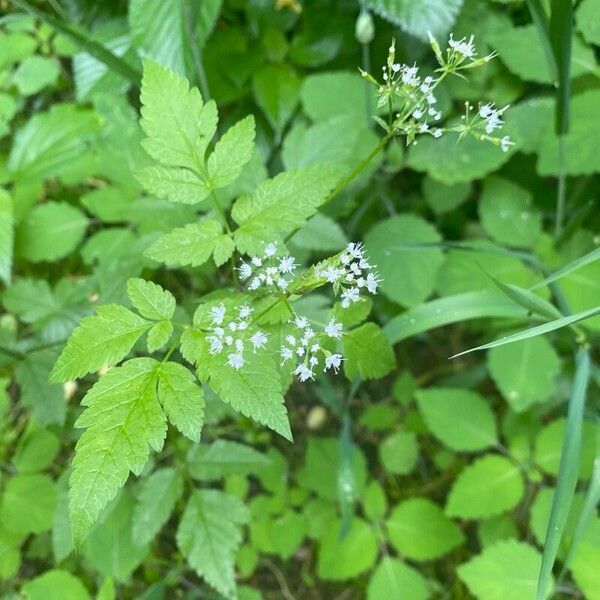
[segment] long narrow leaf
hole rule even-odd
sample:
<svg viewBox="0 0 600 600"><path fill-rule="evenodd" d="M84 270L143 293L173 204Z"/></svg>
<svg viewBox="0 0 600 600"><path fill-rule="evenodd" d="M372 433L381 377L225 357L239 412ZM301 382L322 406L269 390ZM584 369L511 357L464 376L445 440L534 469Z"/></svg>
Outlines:
<svg viewBox="0 0 600 600"><path fill-rule="evenodd" d="M33 14L41 20L48 24L53 28L69 38L84 51L103 63L109 68L129 80L134 86L139 87L141 82L141 74L128 63L116 55L101 44L95 41L87 34L82 32L65 22L52 16L23 0L9 0L17 7Z"/></svg>
<svg viewBox="0 0 600 600"><path fill-rule="evenodd" d="M596 249L581 257L569 263L560 269L556 271L540 282L529 288L530 291L543 287L550 283L559 279L584 266L600 259L600 248L596 248Z"/></svg>
<svg viewBox="0 0 600 600"><path fill-rule="evenodd" d="M557 135L564 135L568 132L569 123L570 76L571 48L573 33L573 23L574 17L572 0L552 0L549 30L550 41L557 69L558 83L557 101L555 115L555 130Z"/></svg>
<svg viewBox="0 0 600 600"><path fill-rule="evenodd" d="M500 294L493 291L485 290L454 295L434 300L411 309L389 321L384 330L390 342L394 344L413 336L446 325L463 321L482 318L514 318L521 319L527 317L527 310Z"/></svg>
<svg viewBox="0 0 600 600"><path fill-rule="evenodd" d="M523 340L538 336L573 324L600 314L600 306L588 310L557 319L534 327L480 346L473 348L452 356L451 358L455 358L469 353L481 350L488 349Z"/></svg>
<svg viewBox="0 0 600 600"><path fill-rule="evenodd" d="M575 375L569 401L567 420L563 441L556 488L553 499L544 546L536 596L537 600L544 600L551 577L553 567L576 488L580 463L582 430L582 426L586 395L590 374L590 360L588 350L580 349L577 355Z"/></svg>
<svg viewBox="0 0 600 600"><path fill-rule="evenodd" d="M558 73L550 38L550 26L548 17L540 0L527 0L527 4L538 33L551 73L552 79L558 80Z"/></svg>
<svg viewBox="0 0 600 600"><path fill-rule="evenodd" d="M557 308L552 304L531 291L512 284L506 284L491 276L490 277L493 281L502 292L511 299L533 313L543 316L550 319L556 319L563 316Z"/></svg>

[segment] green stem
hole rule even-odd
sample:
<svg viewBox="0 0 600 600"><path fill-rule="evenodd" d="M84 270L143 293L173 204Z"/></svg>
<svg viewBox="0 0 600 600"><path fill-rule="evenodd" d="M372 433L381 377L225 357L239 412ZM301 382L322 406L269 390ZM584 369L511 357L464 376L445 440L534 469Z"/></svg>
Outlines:
<svg viewBox="0 0 600 600"><path fill-rule="evenodd" d="M555 229L555 238L560 235L563 225L565 209L566 187L565 158L565 152L564 135L558 136L559 170L557 192L556 214Z"/></svg>

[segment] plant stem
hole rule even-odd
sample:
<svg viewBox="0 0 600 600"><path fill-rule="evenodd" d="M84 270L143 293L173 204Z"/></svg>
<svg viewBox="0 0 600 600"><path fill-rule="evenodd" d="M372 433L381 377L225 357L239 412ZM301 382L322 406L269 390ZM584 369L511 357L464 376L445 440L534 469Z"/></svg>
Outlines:
<svg viewBox="0 0 600 600"><path fill-rule="evenodd" d="M557 191L557 195L555 225L555 238L560 235L563 225L565 209L566 188L565 161L565 151L564 136L559 134L558 139L558 154L559 170Z"/></svg>
<svg viewBox="0 0 600 600"><path fill-rule="evenodd" d="M371 98L370 85L368 81L364 82L365 91L365 95L366 117L367 126L371 126L371 117L372 113ZM365 72L369 73L371 69L370 64L371 64L370 55L370 43L366 43L362 45L362 67Z"/></svg>

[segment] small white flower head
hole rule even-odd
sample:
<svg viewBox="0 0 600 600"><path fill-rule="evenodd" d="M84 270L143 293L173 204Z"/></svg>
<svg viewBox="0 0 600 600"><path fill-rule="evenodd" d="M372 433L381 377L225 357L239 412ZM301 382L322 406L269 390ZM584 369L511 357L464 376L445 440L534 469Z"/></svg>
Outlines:
<svg viewBox="0 0 600 600"><path fill-rule="evenodd" d="M413 111L412 116L416 119L420 119L422 118L424 113L423 112L420 108L418 108Z"/></svg>
<svg viewBox="0 0 600 600"><path fill-rule="evenodd" d="M250 306L246 305L242 305L239 309L238 313L240 319L247 319L252 313L252 309Z"/></svg>
<svg viewBox="0 0 600 600"><path fill-rule="evenodd" d="M280 351L280 355L282 359L282 363L280 364L283 364L292 358L294 354L292 349L291 349L287 347L282 347Z"/></svg>
<svg viewBox="0 0 600 600"><path fill-rule="evenodd" d="M500 144L503 152L507 152L511 148L509 147L515 144L511 141L509 136L504 136L501 140Z"/></svg>
<svg viewBox="0 0 600 600"><path fill-rule="evenodd" d="M325 362L325 367L324 372L333 367L334 372L337 374L341 365L343 358L341 354L333 354L326 357Z"/></svg>
<svg viewBox="0 0 600 600"><path fill-rule="evenodd" d="M229 354L227 364L232 367L238 370L243 367L245 363L244 356L240 353L235 353Z"/></svg>
<svg viewBox="0 0 600 600"><path fill-rule="evenodd" d="M236 339L234 344L237 352L241 354L242 354L244 349L244 345L242 339Z"/></svg>
<svg viewBox="0 0 600 600"><path fill-rule="evenodd" d="M251 265L243 261L242 262L239 268L238 266L239 276L241 280L245 280L249 279L252 275L252 269Z"/></svg>
<svg viewBox="0 0 600 600"><path fill-rule="evenodd" d="M265 257L269 258L274 256L277 252L277 243L273 242L272 242L265 245L264 254Z"/></svg>
<svg viewBox="0 0 600 600"><path fill-rule="evenodd" d="M250 337L250 342L252 343L255 353L257 349L264 348L267 341L267 335L259 330Z"/></svg>
<svg viewBox="0 0 600 600"><path fill-rule="evenodd" d="M468 41L466 37L459 40L453 40L453 35L451 32L448 44L453 50L461 55L466 58L470 58L472 59L476 56L476 52L474 46L474 37L472 34Z"/></svg>
<svg viewBox="0 0 600 600"><path fill-rule="evenodd" d="M210 355L220 354L223 349L223 344L220 338L215 336L210 336L206 338L210 345L209 350Z"/></svg>
<svg viewBox="0 0 600 600"><path fill-rule="evenodd" d="M252 263L255 267L261 267L262 265L262 261L258 256L254 256L250 258Z"/></svg>
<svg viewBox="0 0 600 600"><path fill-rule="evenodd" d="M282 257L279 261L278 269L280 273L285 274L289 274L293 273L297 265L294 260L292 256L287 255L287 256Z"/></svg>
<svg viewBox="0 0 600 600"><path fill-rule="evenodd" d="M295 370L294 373L298 378L301 382L305 382L309 379L314 379L314 374L313 370L304 364L299 364Z"/></svg>
<svg viewBox="0 0 600 600"><path fill-rule="evenodd" d="M341 304L343 308L348 308L351 303L355 303L360 300L359 289L358 287L352 287L345 290L341 295L342 300Z"/></svg>
<svg viewBox="0 0 600 600"><path fill-rule="evenodd" d="M343 332L343 325L337 322L332 318L326 326L324 330L326 335L331 338L340 339Z"/></svg>
<svg viewBox="0 0 600 600"><path fill-rule="evenodd" d="M309 327L309 323L305 316L297 316L294 321L295 325L299 328L304 329Z"/></svg>
<svg viewBox="0 0 600 600"><path fill-rule="evenodd" d="M372 295L377 293L378 286L381 280L373 273L371 272L367 274L366 283L367 289Z"/></svg>
<svg viewBox="0 0 600 600"><path fill-rule="evenodd" d="M312 367L317 366L319 363L319 361L317 357L313 355L309 359L309 365Z"/></svg>
<svg viewBox="0 0 600 600"><path fill-rule="evenodd" d="M224 304L220 304L211 308L211 312L212 320L213 324L219 325L223 322L226 312L226 308Z"/></svg>
<svg viewBox="0 0 600 600"><path fill-rule="evenodd" d="M433 133L434 138L438 138L442 136L443 132L443 130L439 128L438 128L434 130Z"/></svg>

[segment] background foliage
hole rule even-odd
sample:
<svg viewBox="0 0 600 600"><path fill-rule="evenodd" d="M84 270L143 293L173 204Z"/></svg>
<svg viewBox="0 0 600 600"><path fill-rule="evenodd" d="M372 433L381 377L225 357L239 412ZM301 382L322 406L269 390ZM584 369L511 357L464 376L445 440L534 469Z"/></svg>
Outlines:
<svg viewBox="0 0 600 600"><path fill-rule="evenodd" d="M558 557L549 589L559 597L600 598L600 520L595 512L600 488L597 345L600 316L494 347L448 361L448 357L527 328L598 308L600 301L598 178L600 3L583 0L575 6L570 73L570 127L561 144L554 128L556 75L532 17L537 3L506 0L367 0L362 8L374 11L375 38L361 45L354 30L361 7L354 1L133 0L114 2L68 0L30 4L0 0L0 276L3 282L0 339L0 588L5 598L217 598L368 598L464 598L525 600L535 598L543 551L551 569L553 544ZM442 38L475 34L479 55L495 51L499 56L467 81L449 78L439 89L439 101L450 122L462 114L464 102L510 104L505 127L515 143L507 153L469 138L457 144L456 135L422 139L408 148L393 140L344 192L292 236L288 246L304 265L341 250L349 240L363 240L383 279L382 293L349 318L354 333L346 344L346 378L321 378L313 385L292 384L286 398L294 444L232 411L214 392L205 388L205 424L199 444L170 429L163 449L134 468L136 472L75 551L66 501L81 399L98 378L96 373L64 384L48 382L50 373L71 331L99 305L131 303L152 321L189 320L202 297L229 284L230 271L209 253L197 266L160 265L159 237L213 213L209 205L176 204L143 191L137 172L153 164L143 148L139 118L142 59L150 59L188 77L219 109L219 135L248 114L255 115L257 148L242 171L224 178L220 198L226 205L282 170L328 163L351 170L378 145L380 137L371 118L375 104L356 68L381 68L392 36L402 61L434 68L426 32ZM142 276L171 291L178 303L145 314L130 280ZM136 358L100 379L108 389L119 368L141 384L147 358ZM566 183L565 223L555 231L557 176ZM303 309L323 321L329 311L326 296L307 298ZM563 538L546 534L551 511L554 523L565 521ZM145 343L134 341L133 355L144 355ZM356 33L365 42L368 19ZM546 276L567 266L554 282Z"/></svg>

